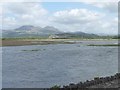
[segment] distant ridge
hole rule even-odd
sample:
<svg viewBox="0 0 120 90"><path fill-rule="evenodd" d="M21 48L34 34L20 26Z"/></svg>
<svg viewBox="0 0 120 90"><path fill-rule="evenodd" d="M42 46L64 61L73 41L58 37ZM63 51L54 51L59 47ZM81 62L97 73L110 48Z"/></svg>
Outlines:
<svg viewBox="0 0 120 90"><path fill-rule="evenodd" d="M31 25L25 25L21 26L12 30L3 30L2 35L3 38L11 38L26 37L39 37L54 38L94 38L99 37L99 35L86 33L80 31L74 32L66 32L66 33L61 31L58 29L52 26L47 26L42 28L42 27L35 26Z"/></svg>
<svg viewBox="0 0 120 90"><path fill-rule="evenodd" d="M17 37L34 37L43 36L41 37L45 36L43 37L48 36L54 34L55 34L63 33L56 28L51 26L47 26L43 28L30 25L24 25L22 26L12 30L3 30L2 35L4 37L8 37L12 38Z"/></svg>

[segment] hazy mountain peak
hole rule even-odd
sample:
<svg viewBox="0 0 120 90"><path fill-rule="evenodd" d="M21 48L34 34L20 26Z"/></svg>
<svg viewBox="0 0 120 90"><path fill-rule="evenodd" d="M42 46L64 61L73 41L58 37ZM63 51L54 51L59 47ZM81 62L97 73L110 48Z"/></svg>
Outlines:
<svg viewBox="0 0 120 90"><path fill-rule="evenodd" d="M60 31L56 28L52 26L47 26L43 28L44 31L55 32L57 33L58 31L60 33L62 31Z"/></svg>
<svg viewBox="0 0 120 90"><path fill-rule="evenodd" d="M47 26L43 28L46 29L58 29L52 26Z"/></svg>
<svg viewBox="0 0 120 90"><path fill-rule="evenodd" d="M35 27L31 25L24 25L20 27L15 29L16 30L30 30Z"/></svg>
<svg viewBox="0 0 120 90"><path fill-rule="evenodd" d="M28 25L24 25L22 26L12 30L7 30L3 32L3 37L21 37L34 36L32 37L37 36L47 36L61 33L61 31L60 31L56 28L55 28L52 26L47 26L43 28L42 28L38 26L36 27L37 26Z"/></svg>
<svg viewBox="0 0 120 90"><path fill-rule="evenodd" d="M43 28L49 28L54 26L46 26Z"/></svg>

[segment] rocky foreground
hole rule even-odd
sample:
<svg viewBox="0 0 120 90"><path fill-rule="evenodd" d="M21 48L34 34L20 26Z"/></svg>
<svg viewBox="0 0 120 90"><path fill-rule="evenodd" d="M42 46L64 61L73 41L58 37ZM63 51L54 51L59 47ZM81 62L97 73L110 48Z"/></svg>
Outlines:
<svg viewBox="0 0 120 90"><path fill-rule="evenodd" d="M63 89L66 90L70 89L71 90L80 90L89 89L91 90L94 89L92 90L96 89L100 89L100 90L104 89L107 90L105 89L112 90L117 90L115 89L119 90L117 89L120 88L120 82L119 84L120 78L120 73L115 74L114 76L100 77L95 77L94 80L89 80L91 81L87 80L85 81L87 82L80 82L76 84L72 83L66 86L63 86Z"/></svg>

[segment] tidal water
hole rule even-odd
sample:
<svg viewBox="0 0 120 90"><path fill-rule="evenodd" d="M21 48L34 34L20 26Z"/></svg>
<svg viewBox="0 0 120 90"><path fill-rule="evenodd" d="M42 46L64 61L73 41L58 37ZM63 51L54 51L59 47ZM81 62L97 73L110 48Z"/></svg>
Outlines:
<svg viewBox="0 0 120 90"><path fill-rule="evenodd" d="M118 47L110 46L106 47L100 46L85 46L88 44L110 44L117 43L117 41L79 41L75 44L69 44L39 45L19 46L15 46L3 47L2 50L2 87L5 88L46 88L51 87L55 85L66 85L70 83L77 83L81 81L90 80L97 76L107 76L115 74L118 70Z"/></svg>

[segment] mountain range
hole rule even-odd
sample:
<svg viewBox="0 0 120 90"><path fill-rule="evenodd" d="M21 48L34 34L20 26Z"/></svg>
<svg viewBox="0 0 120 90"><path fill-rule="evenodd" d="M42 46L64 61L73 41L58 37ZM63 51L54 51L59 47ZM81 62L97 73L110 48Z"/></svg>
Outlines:
<svg viewBox="0 0 120 90"><path fill-rule="evenodd" d="M22 26L12 30L3 30L2 35L2 37L29 37L42 36L48 36L49 35L61 33L62 32L57 29L51 26L47 26L43 28L39 27L37 27L30 25L25 25L23 26Z"/></svg>
<svg viewBox="0 0 120 90"><path fill-rule="evenodd" d="M78 31L80 32L66 32L68 33L63 32L56 28L52 26L48 26L41 28L43 27L38 27L30 25L25 25L20 27L19 27L12 30L3 30L2 35L3 38L10 38L25 37L48 37L53 35L61 38L71 38L76 37L85 38L83 37L87 38L91 38L98 37L98 35L92 34L82 32Z"/></svg>

